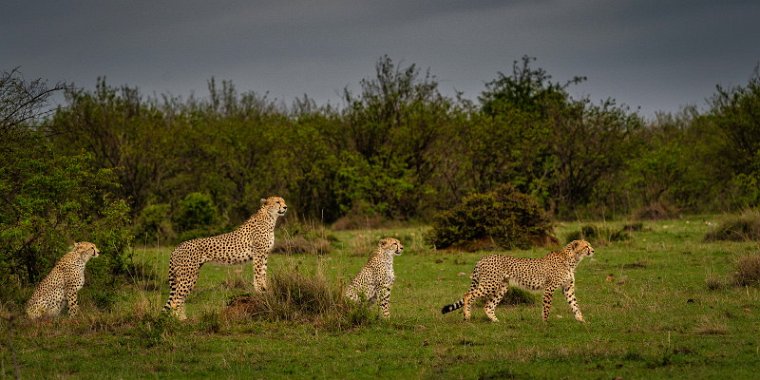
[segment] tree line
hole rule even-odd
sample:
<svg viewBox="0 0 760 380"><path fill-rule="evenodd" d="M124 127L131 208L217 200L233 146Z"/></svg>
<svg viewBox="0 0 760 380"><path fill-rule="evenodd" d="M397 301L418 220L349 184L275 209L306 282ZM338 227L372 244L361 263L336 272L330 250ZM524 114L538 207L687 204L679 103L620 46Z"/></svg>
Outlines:
<svg viewBox="0 0 760 380"><path fill-rule="evenodd" d="M231 81L209 80L207 97L143 96L136 87L110 85L101 77L94 90L59 84L48 86L44 80L26 81L15 68L0 76L0 240L4 249L0 257L0 273L12 274L20 284L35 280L40 268L51 265L43 252L58 251L71 240L100 240L104 251L122 252L131 243L172 241L231 228L257 210L261 196L282 195L299 218L330 223L354 216L429 222L436 213L475 193L484 193L506 183L535 198L540 206L555 218L636 217L671 216L681 212L714 212L756 207L760 199L760 76L756 69L746 85L733 88L717 87L706 112L692 107L648 120L611 98L600 102L571 96L568 89L584 80L583 76L557 82L529 56L513 63L510 73L500 73L486 84L476 100L441 94L435 76L413 65L402 66L386 56L377 61L373 75L361 80L357 91L344 90L341 105L320 105L306 95L288 104L255 92L239 92ZM50 93L61 92L66 99L55 110L44 109ZM125 263L116 259L111 270L118 271Z"/></svg>

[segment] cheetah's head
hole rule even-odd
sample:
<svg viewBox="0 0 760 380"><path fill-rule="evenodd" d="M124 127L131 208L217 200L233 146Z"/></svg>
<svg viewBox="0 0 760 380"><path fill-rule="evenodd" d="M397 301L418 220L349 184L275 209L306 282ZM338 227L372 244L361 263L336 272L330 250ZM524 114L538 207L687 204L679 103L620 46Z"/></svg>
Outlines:
<svg viewBox="0 0 760 380"><path fill-rule="evenodd" d="M261 199L262 208L264 208L272 215L276 217L284 215L286 212L288 207L285 202L284 199L278 196L271 196L265 199Z"/></svg>
<svg viewBox="0 0 760 380"><path fill-rule="evenodd" d="M581 261L585 257L590 257L594 255L594 248L590 244L590 243L584 240L574 240L566 246L566 251L576 259L576 261Z"/></svg>
<svg viewBox="0 0 760 380"><path fill-rule="evenodd" d="M76 242L74 245L74 250L79 253L80 257L86 261L91 258L99 256L100 252L97 248L96 245L90 242Z"/></svg>
<svg viewBox="0 0 760 380"><path fill-rule="evenodd" d="M394 238L382 238L378 244L378 247L384 252L390 255L400 256L404 248L401 242Z"/></svg>

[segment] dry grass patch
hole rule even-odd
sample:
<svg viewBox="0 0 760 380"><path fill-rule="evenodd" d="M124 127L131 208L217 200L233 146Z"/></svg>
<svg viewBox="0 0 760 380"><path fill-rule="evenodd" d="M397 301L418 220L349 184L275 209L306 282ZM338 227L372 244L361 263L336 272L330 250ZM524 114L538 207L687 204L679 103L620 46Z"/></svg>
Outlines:
<svg viewBox="0 0 760 380"><path fill-rule="evenodd" d="M317 327L323 327L339 329L349 328L366 323L378 316L370 311L367 305L357 305L344 297L342 286L329 283L320 267L313 276L302 273L295 265L272 275L267 292L248 294L234 297L230 300L224 313L224 318L233 320L246 319L252 319L272 322L277 321L287 321L303 323L309 323Z"/></svg>
<svg viewBox="0 0 760 380"><path fill-rule="evenodd" d="M736 267L736 271L733 279L735 284L739 286L753 286L760 285L760 254L754 254L741 257L737 260Z"/></svg>
<svg viewBox="0 0 760 380"><path fill-rule="evenodd" d="M747 210L739 216L729 219L721 223L705 235L705 241L760 241L760 210Z"/></svg>

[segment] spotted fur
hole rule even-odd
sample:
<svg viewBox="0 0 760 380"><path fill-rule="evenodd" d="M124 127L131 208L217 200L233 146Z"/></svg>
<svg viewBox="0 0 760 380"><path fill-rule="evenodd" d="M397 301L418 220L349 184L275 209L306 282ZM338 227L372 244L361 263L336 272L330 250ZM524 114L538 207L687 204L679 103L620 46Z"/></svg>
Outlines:
<svg viewBox="0 0 760 380"><path fill-rule="evenodd" d="M476 265L473 272L470 290L457 302L444 306L442 310L443 315L463 307L465 321L469 319L471 314L470 309L472 302L484 296L489 296L484 308L486 314L491 321L496 322L495 309L511 285L532 291L543 291L543 321L547 320L550 311L554 291L561 286L566 299L577 321L584 322L583 316L577 304L575 293L575 269L583 258L594 254L594 248L585 240L575 240L558 252L553 252L542 258L518 258L501 255L493 255L482 258Z"/></svg>
<svg viewBox="0 0 760 380"><path fill-rule="evenodd" d="M172 253L169 265L169 276L170 296L163 310L170 311L181 319L186 319L184 307L185 298L192 290L197 282L201 266L209 262L230 265L253 261L254 273L254 291L265 291L267 286L266 276L268 255L274 244L274 231L277 219L286 213L287 206L283 198L274 196L263 200L260 209L243 224L231 232L215 236L190 240L179 244Z"/></svg>
<svg viewBox="0 0 760 380"><path fill-rule="evenodd" d="M389 305L392 286L395 280L395 276L393 266L393 257L401 255L404 248L401 242L394 238L385 238L380 240L377 247L368 261L346 289L345 294L346 297L356 302L363 300L373 303L379 300L379 305L384 317L390 317Z"/></svg>
<svg viewBox="0 0 760 380"><path fill-rule="evenodd" d="M68 306L68 315L73 318L78 312L79 308L77 300L77 293L83 287L85 280L84 272L86 264L90 259L99 255L99 251L93 242L79 242L74 244L73 249L60 258L51 271L37 286L32 296L26 304L26 313L30 319L36 319L42 317L53 317L59 315L64 306Z"/></svg>

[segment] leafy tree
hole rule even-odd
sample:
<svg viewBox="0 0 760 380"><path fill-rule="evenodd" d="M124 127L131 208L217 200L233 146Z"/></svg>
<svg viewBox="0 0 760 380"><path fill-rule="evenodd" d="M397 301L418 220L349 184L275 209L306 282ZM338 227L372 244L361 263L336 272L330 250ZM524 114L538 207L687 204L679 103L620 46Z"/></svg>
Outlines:
<svg viewBox="0 0 760 380"><path fill-rule="evenodd" d="M741 191L736 196L740 198L739 202L741 206L756 206L760 204L760 192L757 188L760 183L760 65L755 68L754 73L746 86L727 89L720 86L717 87L717 93L712 100L712 109L708 118L724 136L726 144L717 147L723 160L729 164L733 174L732 184Z"/></svg>
<svg viewBox="0 0 760 380"><path fill-rule="evenodd" d="M428 71L423 77L414 64L404 68L396 66L388 56L384 56L376 64L376 74L374 78L361 80L361 96L355 96L346 89L343 95L348 106L344 114L350 147L358 154L349 158L350 167L344 167L342 178L351 181L351 173L360 173L368 183L354 186L372 192L373 196L363 199L378 207L383 214L394 217L408 217L417 213L419 204L426 191L430 190L429 183L437 169L439 162L433 152L437 142L447 137L440 132L449 119L450 100L438 93L438 84ZM361 193L349 195L358 199L346 199L342 206L344 210L351 209L351 203L363 197Z"/></svg>
<svg viewBox="0 0 760 380"><path fill-rule="evenodd" d="M0 253L0 281L4 284L0 299L14 298L13 290L39 281L72 242L82 240L92 241L100 247L112 272L119 272L124 269L124 251L131 237L126 227L129 208L113 194L118 190L112 171L96 169L92 154L86 153L69 156L55 151L47 138L35 125L44 116L45 102L50 94L61 87L48 88L41 79L26 83L16 70L0 75L0 101L2 105L0 137L0 243L4 248Z"/></svg>

